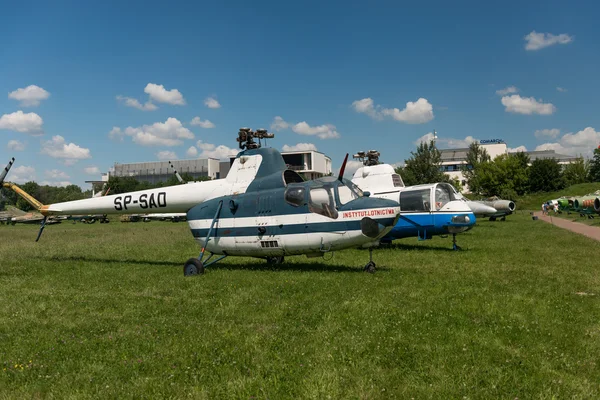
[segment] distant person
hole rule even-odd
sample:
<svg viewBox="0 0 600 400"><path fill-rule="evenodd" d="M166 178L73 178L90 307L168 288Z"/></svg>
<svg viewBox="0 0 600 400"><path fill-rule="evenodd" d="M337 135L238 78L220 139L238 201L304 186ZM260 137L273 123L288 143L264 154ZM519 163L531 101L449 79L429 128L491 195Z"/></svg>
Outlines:
<svg viewBox="0 0 600 400"><path fill-rule="evenodd" d="M543 203L542 206L543 215L547 215L547 204L545 203Z"/></svg>
<svg viewBox="0 0 600 400"><path fill-rule="evenodd" d="M554 214L557 214L558 212L558 204L555 204L553 205L554 209Z"/></svg>

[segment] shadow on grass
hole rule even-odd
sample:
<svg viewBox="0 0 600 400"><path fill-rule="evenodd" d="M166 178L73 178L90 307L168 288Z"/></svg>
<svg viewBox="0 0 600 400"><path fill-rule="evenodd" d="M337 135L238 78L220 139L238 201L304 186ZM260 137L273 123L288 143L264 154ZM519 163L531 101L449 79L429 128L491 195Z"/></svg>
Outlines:
<svg viewBox="0 0 600 400"><path fill-rule="evenodd" d="M239 270L260 271L282 271L315 272L334 272L338 273L357 272L363 272L363 266L359 263L355 266L349 266L337 264L328 264L327 262L307 263L296 263L270 264L265 261L256 260L256 262L243 263L239 262L229 262L225 260L209 266L207 269ZM128 259L109 259L90 256L53 256L48 258L50 261L67 262L81 262L90 263L123 264L148 265L158 266L183 267L185 260L179 262L150 260ZM387 270L385 266L377 267L378 270L383 271ZM233 261L244 257L232 257ZM366 264L368 260L368 255L364 263Z"/></svg>
<svg viewBox="0 0 600 400"><path fill-rule="evenodd" d="M445 251L456 252L452 248L452 244L450 240L448 246L425 246L417 244L394 243L387 245L383 245L379 248L383 250L385 249L396 250L407 250L430 251ZM376 254L376 249L374 252L374 259ZM460 242L456 243L460 246ZM465 251L464 249L460 251Z"/></svg>

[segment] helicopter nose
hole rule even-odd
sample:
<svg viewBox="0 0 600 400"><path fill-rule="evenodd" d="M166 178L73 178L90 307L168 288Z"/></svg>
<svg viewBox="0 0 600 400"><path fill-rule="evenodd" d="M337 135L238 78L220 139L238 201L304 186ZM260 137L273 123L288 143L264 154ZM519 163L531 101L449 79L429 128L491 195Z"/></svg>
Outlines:
<svg viewBox="0 0 600 400"><path fill-rule="evenodd" d="M373 219L369 217L364 217L361 221L361 230L364 235L371 238L377 238L383 231L387 227L379 223Z"/></svg>
<svg viewBox="0 0 600 400"><path fill-rule="evenodd" d="M356 220L360 217L360 223L361 231L365 236L375 239L383 236L391 229L395 226L400 214L400 207L397 201L385 199L362 197L351 202L340 209L342 217L352 220Z"/></svg>

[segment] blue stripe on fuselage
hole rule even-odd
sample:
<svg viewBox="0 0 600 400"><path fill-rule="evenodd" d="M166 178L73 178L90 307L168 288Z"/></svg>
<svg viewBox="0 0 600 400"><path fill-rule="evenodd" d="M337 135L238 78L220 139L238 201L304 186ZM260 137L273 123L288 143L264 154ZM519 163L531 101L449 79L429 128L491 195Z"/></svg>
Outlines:
<svg viewBox="0 0 600 400"><path fill-rule="evenodd" d="M473 213L457 212L445 212L441 213L402 213L400 219L390 233L383 239L396 239L410 237L438 235L444 235L449 233L448 227L469 227L474 225L476 220ZM452 217L467 215L471 221L468 223L452 223Z"/></svg>
<svg viewBox="0 0 600 400"><path fill-rule="evenodd" d="M289 224L279 224L260 226L267 230L262 236L300 234L309 233L357 231L361 231L361 220L354 220L352 221L338 221L311 223ZM255 225L254 226L234 227L217 227L213 229L212 237L258 236L259 236L259 227ZM204 238L208 233L209 228L202 228L198 229L191 229L193 236ZM389 226L393 223L394 218L383 218L374 220L382 225Z"/></svg>

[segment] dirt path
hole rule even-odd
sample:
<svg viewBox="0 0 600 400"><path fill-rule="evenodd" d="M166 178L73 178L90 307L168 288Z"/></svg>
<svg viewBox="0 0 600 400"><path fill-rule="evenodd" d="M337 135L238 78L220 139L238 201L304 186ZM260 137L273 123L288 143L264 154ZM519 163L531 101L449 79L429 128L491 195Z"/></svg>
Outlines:
<svg viewBox="0 0 600 400"><path fill-rule="evenodd" d="M581 223L575 222L570 221L562 218L550 216L546 216L542 215L542 212L536 212L533 214L539 218L539 219L552 224L561 228L569 230L573 232L581 234L596 240L600 241L600 227L589 226Z"/></svg>

